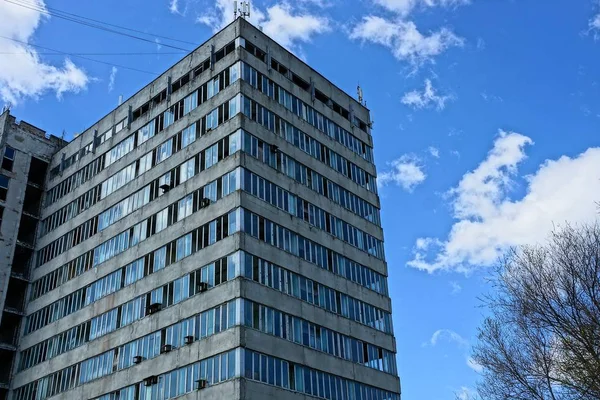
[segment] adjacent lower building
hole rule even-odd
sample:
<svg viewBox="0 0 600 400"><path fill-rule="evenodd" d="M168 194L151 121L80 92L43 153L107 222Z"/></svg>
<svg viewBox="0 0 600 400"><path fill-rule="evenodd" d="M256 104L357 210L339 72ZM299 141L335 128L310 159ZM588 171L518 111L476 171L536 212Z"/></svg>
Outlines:
<svg viewBox="0 0 600 400"><path fill-rule="evenodd" d="M7 362L0 366L0 399L48 399L146 400L155 399L305 399L400 400L400 391L385 258L368 109L240 17L68 144L24 122L17 123L8 111L0 116L0 143L3 159L0 174L0 302L0 353Z"/></svg>

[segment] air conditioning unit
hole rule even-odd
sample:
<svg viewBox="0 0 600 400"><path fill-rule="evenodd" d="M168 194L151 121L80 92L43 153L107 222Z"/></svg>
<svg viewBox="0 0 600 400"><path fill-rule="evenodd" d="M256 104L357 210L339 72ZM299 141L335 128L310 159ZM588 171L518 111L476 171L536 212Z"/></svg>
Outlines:
<svg viewBox="0 0 600 400"><path fill-rule="evenodd" d="M173 347L171 344L164 344L161 349L161 353L168 353L172 351Z"/></svg>
<svg viewBox="0 0 600 400"><path fill-rule="evenodd" d="M147 386L151 386L158 383L158 377L156 376L150 376L144 379L144 385Z"/></svg>
<svg viewBox="0 0 600 400"><path fill-rule="evenodd" d="M160 303L153 303L146 307L147 314L150 315L154 314L161 310L162 306L162 304Z"/></svg>
<svg viewBox="0 0 600 400"><path fill-rule="evenodd" d="M184 342L187 346L188 345L193 343L195 338L193 337L195 336L185 336L184 338Z"/></svg>
<svg viewBox="0 0 600 400"><path fill-rule="evenodd" d="M202 293L208 290L208 284L205 282L199 282L197 285L197 291L198 293Z"/></svg>
<svg viewBox="0 0 600 400"><path fill-rule="evenodd" d="M199 390L205 389L208 385L208 384L207 380L203 379L201 379L196 381L196 389Z"/></svg>
<svg viewBox="0 0 600 400"><path fill-rule="evenodd" d="M204 208L209 206L211 202L211 200L207 198L202 198L200 201L200 208Z"/></svg>
<svg viewBox="0 0 600 400"><path fill-rule="evenodd" d="M139 356L134 356L133 359L133 363L135 364L139 364L143 361L143 357L138 355Z"/></svg>

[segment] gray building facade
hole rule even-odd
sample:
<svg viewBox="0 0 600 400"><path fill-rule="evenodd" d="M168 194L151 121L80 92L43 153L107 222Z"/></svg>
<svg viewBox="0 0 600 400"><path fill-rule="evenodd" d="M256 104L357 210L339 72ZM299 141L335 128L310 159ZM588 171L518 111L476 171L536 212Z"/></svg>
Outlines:
<svg viewBox="0 0 600 400"><path fill-rule="evenodd" d="M68 144L41 134L14 145L2 135L2 148L17 149L12 161L18 177L0 170L9 180L4 206L0 298L3 314L1 352L11 352L11 363L1 387L9 399L267 399L311 399L400 400L400 391L385 260L368 110L240 17ZM32 159L48 162L47 172L26 168ZM16 316L11 337L3 328L7 313ZM30 186L37 190L38 202L30 205L26 198ZM26 247L29 263L16 262L24 251L15 252L17 246ZM29 227L27 235L9 227L17 221ZM28 183L28 176L43 177L35 183Z"/></svg>

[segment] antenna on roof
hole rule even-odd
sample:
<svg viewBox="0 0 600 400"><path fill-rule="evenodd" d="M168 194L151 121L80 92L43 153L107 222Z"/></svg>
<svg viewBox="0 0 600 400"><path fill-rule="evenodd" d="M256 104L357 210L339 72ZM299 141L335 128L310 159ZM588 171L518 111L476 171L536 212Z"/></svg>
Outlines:
<svg viewBox="0 0 600 400"><path fill-rule="evenodd" d="M7 112L10 112L12 105L10 102L8 102L3 106L2 113L9 111Z"/></svg>
<svg viewBox="0 0 600 400"><path fill-rule="evenodd" d="M357 87L357 91L358 101L359 103L363 104L363 93L362 89L359 84Z"/></svg>
<svg viewBox="0 0 600 400"><path fill-rule="evenodd" d="M243 18L250 17L250 5L249 1L241 1L240 4L241 8L238 8L238 2L234 0L234 19L238 18L236 17L239 12L239 16Z"/></svg>

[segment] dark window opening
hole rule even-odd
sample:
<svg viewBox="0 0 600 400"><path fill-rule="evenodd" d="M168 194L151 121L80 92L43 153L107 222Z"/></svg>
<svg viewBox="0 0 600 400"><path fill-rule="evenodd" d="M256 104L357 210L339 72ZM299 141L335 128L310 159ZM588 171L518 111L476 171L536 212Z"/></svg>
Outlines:
<svg viewBox="0 0 600 400"><path fill-rule="evenodd" d="M162 103L167 97L167 92L165 88L163 91L162 91L151 100L151 102L155 105Z"/></svg>
<svg viewBox="0 0 600 400"><path fill-rule="evenodd" d="M8 395L8 389L0 389L0 400L6 400Z"/></svg>
<svg viewBox="0 0 600 400"><path fill-rule="evenodd" d="M24 198L23 209L24 212L37 216L39 215L39 213L43 191L35 186L27 185Z"/></svg>
<svg viewBox="0 0 600 400"><path fill-rule="evenodd" d="M17 244L15 250L12 267L12 273L25 278L29 278L29 271L33 254L33 250Z"/></svg>
<svg viewBox="0 0 600 400"><path fill-rule="evenodd" d="M35 239L37 225L38 219L22 214L17 238L20 242L33 246Z"/></svg>
<svg viewBox="0 0 600 400"><path fill-rule="evenodd" d="M182 87L188 83L189 83L190 79L190 74L188 73L172 84L171 91L171 93L173 93L177 91Z"/></svg>
<svg viewBox="0 0 600 400"><path fill-rule="evenodd" d="M323 94L323 93L318 90L315 90L315 98L322 102L326 104L329 102L329 98Z"/></svg>
<svg viewBox="0 0 600 400"><path fill-rule="evenodd" d="M31 158L29 173L28 176L28 183L37 184L35 185L43 186L46 174L49 164L46 162L34 157Z"/></svg>
<svg viewBox="0 0 600 400"><path fill-rule="evenodd" d="M2 349L4 350L0 350L0 359L3 361L0 364L0 383L8 384L10 379L12 365L15 352L10 350L6 350Z"/></svg>
<svg viewBox="0 0 600 400"><path fill-rule="evenodd" d="M9 184L9 179L7 176L3 175L0 174L0 200L5 201L7 197L8 186Z"/></svg>
<svg viewBox="0 0 600 400"><path fill-rule="evenodd" d="M2 316L2 322L0 325L0 343L11 345L16 345L19 332L19 328L21 317L15 314L4 312Z"/></svg>
<svg viewBox="0 0 600 400"><path fill-rule="evenodd" d="M292 74L292 79L293 83L294 83L306 91L308 91L310 88L310 84L301 78L297 75L293 73Z"/></svg>
<svg viewBox="0 0 600 400"><path fill-rule="evenodd" d="M8 171L12 171L13 169L14 159L15 155L15 151L12 147L7 146L4 151L4 156L2 162L2 169L4 169Z"/></svg>
<svg viewBox="0 0 600 400"><path fill-rule="evenodd" d="M13 309L19 312L23 312L24 308L24 303L25 297L27 290L27 282L23 280L17 278L11 277L9 281L7 293L5 303L5 308L9 309Z"/></svg>
<svg viewBox="0 0 600 400"><path fill-rule="evenodd" d="M225 54L225 49L221 49L215 53L215 62L217 62L224 58Z"/></svg>

